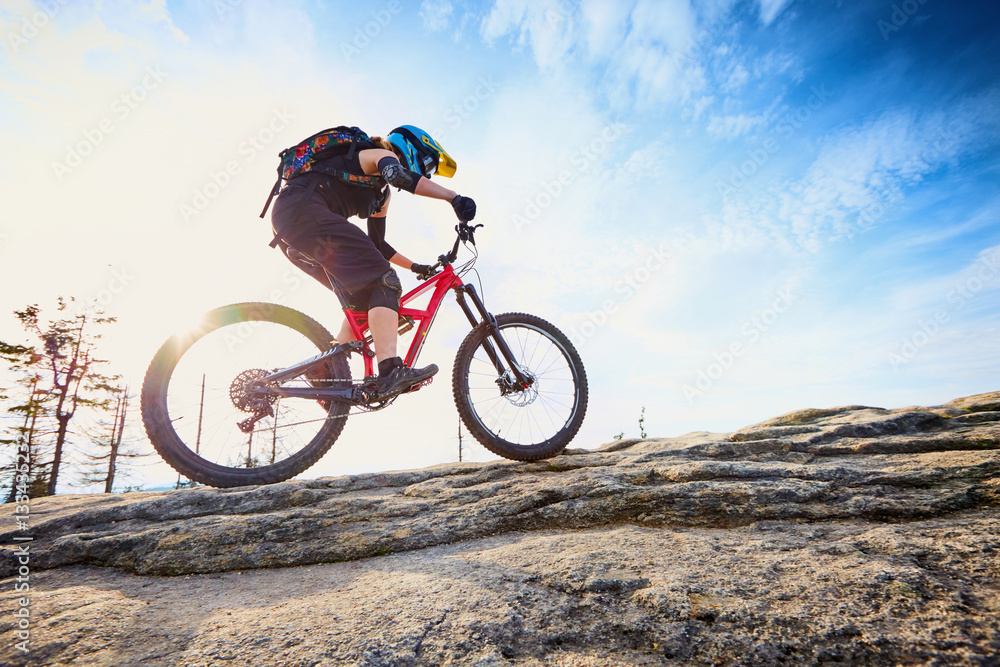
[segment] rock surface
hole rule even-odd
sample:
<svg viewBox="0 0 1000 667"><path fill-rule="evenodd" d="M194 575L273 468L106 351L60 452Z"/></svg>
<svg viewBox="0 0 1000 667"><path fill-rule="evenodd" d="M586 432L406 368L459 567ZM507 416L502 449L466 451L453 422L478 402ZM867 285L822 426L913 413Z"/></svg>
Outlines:
<svg viewBox="0 0 1000 667"><path fill-rule="evenodd" d="M16 664L466 665L911 664L997 665L1000 652L1000 391L929 408L882 409L860 406L796 411L729 434L694 433L679 438L618 441L597 450L575 450L539 463L454 464L413 471L296 481L271 486L98 496L65 496L32 501L30 654L18 652L12 639L0 647L0 662ZM3 609L14 610L20 596L11 578L0 583ZM0 562L0 577L15 577L18 563L8 545ZM10 611L0 617L0 631L12 638L17 621Z"/></svg>

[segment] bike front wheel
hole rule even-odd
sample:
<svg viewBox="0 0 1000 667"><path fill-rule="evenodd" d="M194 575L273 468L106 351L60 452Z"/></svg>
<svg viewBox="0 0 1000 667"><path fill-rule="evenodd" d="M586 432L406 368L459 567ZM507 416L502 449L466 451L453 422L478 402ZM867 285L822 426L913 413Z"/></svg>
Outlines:
<svg viewBox="0 0 1000 667"><path fill-rule="evenodd" d="M206 314L196 328L172 336L156 353L147 371L142 388L141 405L143 420L150 441L164 460L188 479L211 486L226 487L273 483L289 479L310 467L328 451L343 429L350 407L346 402L283 397L257 392L261 379L269 373L292 365L332 348L332 337L320 323L297 311L277 304L243 303L218 308ZM351 386L350 371L345 355L336 355L325 363L282 386Z"/></svg>
<svg viewBox="0 0 1000 667"><path fill-rule="evenodd" d="M566 336L552 324L536 316L520 313L506 313L496 317L500 337L505 341L522 376L528 379L527 386L517 382L511 364L500 352L497 340L486 323L479 324L464 340L457 353L453 373L453 392L458 411L469 432L486 448L497 455L514 460L531 461L552 457L560 453L578 432L586 412L588 397L587 377L579 354Z"/></svg>

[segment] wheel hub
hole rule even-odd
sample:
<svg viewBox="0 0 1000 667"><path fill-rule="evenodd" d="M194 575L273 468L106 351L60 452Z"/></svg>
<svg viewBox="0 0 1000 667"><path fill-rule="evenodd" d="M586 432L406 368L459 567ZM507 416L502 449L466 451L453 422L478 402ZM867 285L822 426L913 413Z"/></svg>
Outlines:
<svg viewBox="0 0 1000 667"><path fill-rule="evenodd" d="M250 369L239 374L231 384L229 394L233 405L239 410L246 413L270 413L272 407L276 401L276 397L263 390L265 385L261 380L268 375L268 371L261 369Z"/></svg>
<svg viewBox="0 0 1000 667"><path fill-rule="evenodd" d="M501 377L497 379L497 383L501 391L501 395L505 397L510 403L518 407L523 407L531 404L537 399L539 392L538 393L537 379L533 374L521 368L521 373L527 381L524 386L519 383L511 370L507 370Z"/></svg>

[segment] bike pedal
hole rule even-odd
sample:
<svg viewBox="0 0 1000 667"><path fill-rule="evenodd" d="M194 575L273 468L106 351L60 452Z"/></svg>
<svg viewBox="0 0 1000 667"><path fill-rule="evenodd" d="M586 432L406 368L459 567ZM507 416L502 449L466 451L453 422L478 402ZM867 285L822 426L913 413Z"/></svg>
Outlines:
<svg viewBox="0 0 1000 667"><path fill-rule="evenodd" d="M423 387L427 386L433 381L433 377L432 377L419 383L412 386L403 392L400 393L408 393L416 391Z"/></svg>

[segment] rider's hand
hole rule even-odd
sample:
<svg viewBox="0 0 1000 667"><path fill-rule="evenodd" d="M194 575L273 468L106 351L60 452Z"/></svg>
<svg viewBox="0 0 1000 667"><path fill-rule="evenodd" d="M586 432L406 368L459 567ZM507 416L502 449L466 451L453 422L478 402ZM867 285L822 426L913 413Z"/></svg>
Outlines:
<svg viewBox="0 0 1000 667"><path fill-rule="evenodd" d="M427 265L413 263L409 269L416 274L419 279L426 280L439 272L434 267Z"/></svg>
<svg viewBox="0 0 1000 667"><path fill-rule="evenodd" d="M476 214L476 204L471 198L459 195L457 195L451 202L456 214L461 221L466 222L473 220Z"/></svg>

